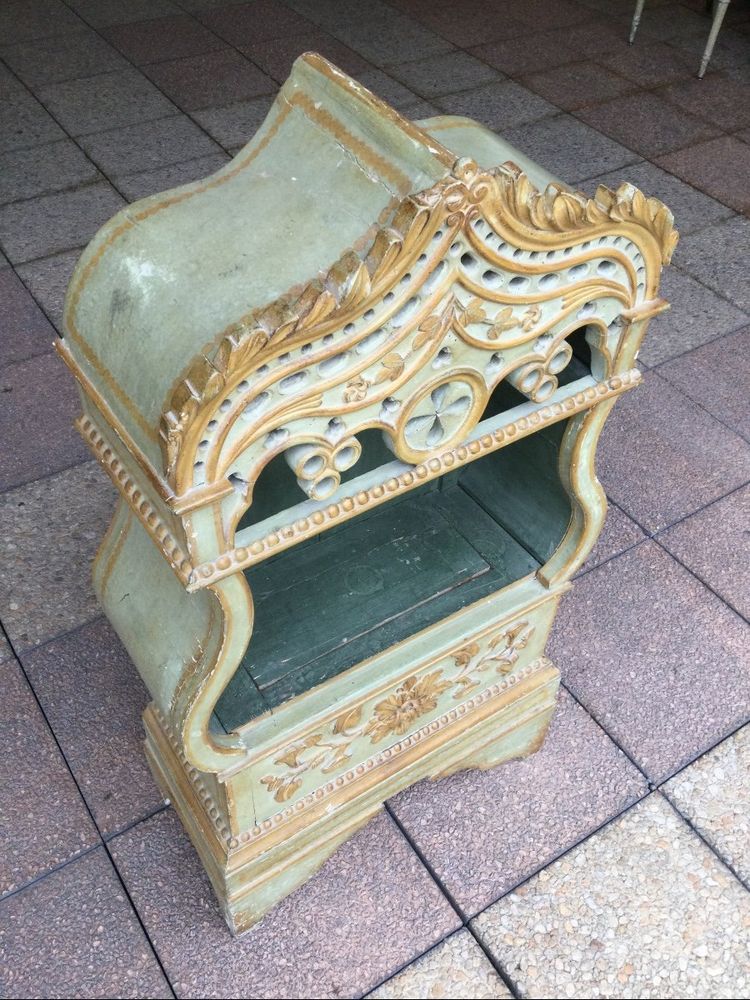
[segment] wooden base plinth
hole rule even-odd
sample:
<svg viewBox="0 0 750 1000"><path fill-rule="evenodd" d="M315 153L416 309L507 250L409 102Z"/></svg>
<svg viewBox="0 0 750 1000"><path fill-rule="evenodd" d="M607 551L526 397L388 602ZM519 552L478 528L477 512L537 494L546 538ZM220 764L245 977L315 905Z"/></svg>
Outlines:
<svg viewBox="0 0 750 1000"><path fill-rule="evenodd" d="M386 799L423 778L439 778L467 768L487 769L508 760L529 755L541 746L554 710L560 674L544 656L534 663L535 669L514 686L485 701L477 709L459 714L455 720L417 740L401 740L387 760L342 786L324 805L292 810L251 830L232 830L227 802L231 802L237 775L228 778L225 784L211 787L212 778L200 774L180 759L157 711L151 705L144 714L147 756L156 778L165 795L171 800L207 871L230 928L236 935L249 929L277 903L310 878L344 841L376 814Z"/></svg>

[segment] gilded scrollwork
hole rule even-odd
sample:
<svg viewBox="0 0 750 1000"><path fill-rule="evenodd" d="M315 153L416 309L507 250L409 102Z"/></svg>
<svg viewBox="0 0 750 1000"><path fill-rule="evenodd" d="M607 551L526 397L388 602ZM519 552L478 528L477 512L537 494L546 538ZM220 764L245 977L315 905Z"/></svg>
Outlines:
<svg viewBox="0 0 750 1000"><path fill-rule="evenodd" d="M389 225L378 231L365 258L349 250L327 273L311 282L293 299L285 297L225 330L214 353L200 354L164 408L161 430L168 475L179 492L190 486L195 450L205 436L205 427L227 403L239 382L248 384L248 403L256 392L269 392L269 375L258 374L305 342L316 352L331 337L341 341L339 352L352 345L337 384L339 406L361 407L382 388L406 382L424 362L423 350L437 349L448 328L461 334L477 348L519 344L544 333L562 308L571 313L605 293L614 296L620 310L632 308L645 288L642 251L668 261L677 239L668 209L626 184L612 192L601 186L593 198L552 186L540 193L513 163L486 172L469 160L458 160L451 175L428 190L404 199ZM584 262L598 253L607 272L580 279L561 270L570 262L561 255L566 245ZM380 336L384 348L364 367L360 359L360 343ZM561 276L577 290L564 299L552 286ZM395 295L394 307L415 313L412 322L383 309ZM501 249L503 235L522 249L506 260ZM449 290L456 279L472 293L467 297ZM480 230L486 248L476 255ZM628 232L618 238L616 224L622 224ZM373 328L382 314L386 327ZM541 274L539 257L550 272ZM375 316L369 327L360 319Z"/></svg>
<svg viewBox="0 0 750 1000"><path fill-rule="evenodd" d="M305 775L316 772L323 776L337 771L351 760L355 745L359 740L370 746L380 744L389 737L403 736L421 719L437 711L444 695L456 702L478 687L491 674L505 676L512 672L534 632L534 626L525 619L502 629L487 640L473 640L451 654L455 670L442 667L405 679L390 693L371 704L356 705L337 717L325 728L294 741L273 758L274 772L261 777L261 782L277 802L286 802L301 788Z"/></svg>

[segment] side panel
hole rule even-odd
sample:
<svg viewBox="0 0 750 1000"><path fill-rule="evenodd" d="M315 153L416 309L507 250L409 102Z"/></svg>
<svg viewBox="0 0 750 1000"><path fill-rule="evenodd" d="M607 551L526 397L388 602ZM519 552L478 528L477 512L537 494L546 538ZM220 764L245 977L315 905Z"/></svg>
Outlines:
<svg viewBox="0 0 750 1000"><path fill-rule="evenodd" d="M197 668L216 641L216 634L221 631L221 615L218 603L210 591L187 592L124 500L120 500L111 527L97 556L93 573L94 589L108 618L126 648L159 708L168 715L178 693L181 679L191 674L191 667Z"/></svg>

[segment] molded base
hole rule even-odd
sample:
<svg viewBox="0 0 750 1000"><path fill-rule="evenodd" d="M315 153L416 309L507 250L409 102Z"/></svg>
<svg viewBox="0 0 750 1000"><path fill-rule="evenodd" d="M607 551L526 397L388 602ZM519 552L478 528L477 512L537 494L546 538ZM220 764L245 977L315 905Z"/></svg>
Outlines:
<svg viewBox="0 0 750 1000"><path fill-rule="evenodd" d="M331 808L297 813L267 832L230 830L229 807L233 797L232 776L223 787L189 766L179 757L157 711L151 705L144 714L147 755L157 781L176 810L207 871L230 928L236 935L245 931L262 918L268 910L310 878L344 841L373 817L388 798L426 776L435 779L469 768L487 769L505 761L529 755L542 745L554 709L560 674L544 656L535 663L536 669L511 689L504 690L480 711L461 714L454 724L420 742L357 782L347 785Z"/></svg>

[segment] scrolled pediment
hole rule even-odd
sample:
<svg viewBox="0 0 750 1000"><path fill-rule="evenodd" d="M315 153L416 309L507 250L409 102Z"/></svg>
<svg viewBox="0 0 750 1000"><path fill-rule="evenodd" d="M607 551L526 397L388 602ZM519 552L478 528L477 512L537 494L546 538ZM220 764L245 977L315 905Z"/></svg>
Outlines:
<svg viewBox="0 0 750 1000"><path fill-rule="evenodd" d="M569 354L563 338L574 329L592 322L610 333L606 346L608 372L616 370L617 318L653 297L662 261L667 260L677 239L668 210L627 183L614 192L601 187L593 199L561 188L538 191L513 163L483 171L470 160L460 159L451 175L427 190L402 200L389 225L378 230L365 256L349 251L325 274L225 331L211 360L202 354L174 391L164 411L161 433L168 471L177 493L207 488L231 475L247 475L236 467L238 456L294 421L296 429L306 419L350 417L357 426L380 426L390 438L395 453L406 462L418 459L399 413L412 412L424 399L423 387L450 384L463 376L474 389L464 433L477 422L488 393L504 377L529 398L540 403L554 391Z"/></svg>

